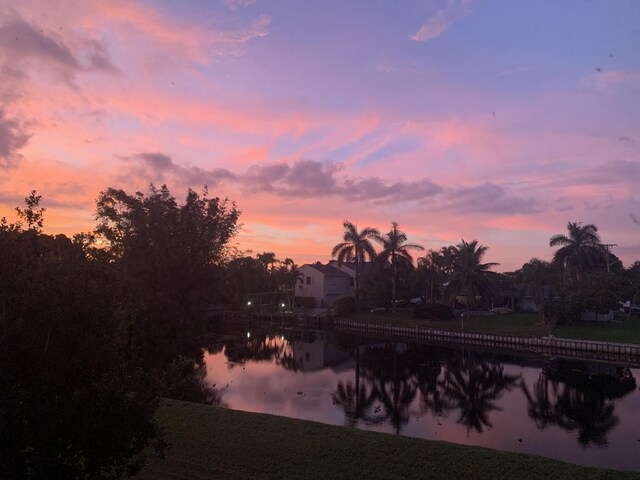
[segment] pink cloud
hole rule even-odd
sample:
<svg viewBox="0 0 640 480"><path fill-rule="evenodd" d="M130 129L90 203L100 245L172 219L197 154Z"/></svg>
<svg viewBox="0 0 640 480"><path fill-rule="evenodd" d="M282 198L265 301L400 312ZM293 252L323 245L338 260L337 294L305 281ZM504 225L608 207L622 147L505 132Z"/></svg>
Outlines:
<svg viewBox="0 0 640 480"><path fill-rule="evenodd" d="M436 11L434 15L425 22L416 33L410 36L411 40L422 42L434 39L443 34L454 22L463 18L472 13L470 6L473 0L446 0L445 5Z"/></svg>

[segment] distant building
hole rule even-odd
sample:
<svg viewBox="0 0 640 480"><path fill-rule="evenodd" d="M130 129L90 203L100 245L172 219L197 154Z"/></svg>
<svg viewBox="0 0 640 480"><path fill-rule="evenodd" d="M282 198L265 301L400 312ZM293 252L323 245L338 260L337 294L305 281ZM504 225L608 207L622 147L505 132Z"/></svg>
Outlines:
<svg viewBox="0 0 640 480"><path fill-rule="evenodd" d="M355 273L351 274L347 271L338 268L332 264L323 265L319 262L312 264L306 264L301 266L298 270L302 275L298 280L295 290L295 297L314 297L317 306L330 306L337 298L347 295L354 295Z"/></svg>

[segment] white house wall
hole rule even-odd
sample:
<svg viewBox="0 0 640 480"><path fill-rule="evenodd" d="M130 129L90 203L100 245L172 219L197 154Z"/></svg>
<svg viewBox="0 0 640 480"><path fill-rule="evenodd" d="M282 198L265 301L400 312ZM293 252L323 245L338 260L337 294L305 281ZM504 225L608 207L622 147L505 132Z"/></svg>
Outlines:
<svg viewBox="0 0 640 480"><path fill-rule="evenodd" d="M324 276L322 273L308 265L304 265L299 268L299 271L303 274L302 283L298 282L295 291L295 295L299 297L313 297L317 299L322 299L324 296Z"/></svg>
<svg viewBox="0 0 640 480"><path fill-rule="evenodd" d="M350 287L351 277L345 276L331 276L327 275L324 279L324 300L326 304L331 305L336 298L347 295L353 295L353 287Z"/></svg>

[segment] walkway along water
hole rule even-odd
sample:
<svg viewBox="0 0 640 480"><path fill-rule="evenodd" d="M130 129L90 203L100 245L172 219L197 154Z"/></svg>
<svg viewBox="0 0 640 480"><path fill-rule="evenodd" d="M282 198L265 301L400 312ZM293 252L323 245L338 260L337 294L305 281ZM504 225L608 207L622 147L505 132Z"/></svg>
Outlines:
<svg viewBox="0 0 640 480"><path fill-rule="evenodd" d="M430 341L462 345L498 348L504 350L516 352L531 352L539 354L585 360L586 359L627 364L636 367L640 367L640 345L602 342L558 338L553 336L543 337L526 337L433 329L416 327L408 327L360 322L342 319L334 319L333 326L335 331L353 334L383 336L388 339L392 339L416 341Z"/></svg>

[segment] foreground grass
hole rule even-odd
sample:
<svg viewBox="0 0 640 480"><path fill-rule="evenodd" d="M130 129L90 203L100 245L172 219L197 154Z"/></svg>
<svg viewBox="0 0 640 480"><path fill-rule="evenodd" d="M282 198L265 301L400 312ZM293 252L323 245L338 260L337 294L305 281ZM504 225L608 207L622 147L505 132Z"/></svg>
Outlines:
<svg viewBox="0 0 640 480"><path fill-rule="evenodd" d="M636 317L627 318L621 321L609 322L585 322L574 325L562 325L552 329L551 325L542 328L537 314L523 313L500 315L472 316L468 319L464 318L464 331L481 333L535 337L551 334L557 337L584 340L640 344L640 318ZM384 324L458 331L463 328L459 318L447 320L424 320L412 318L412 311L407 309L394 312L361 312L349 314L347 319L375 324Z"/></svg>
<svg viewBox="0 0 640 480"><path fill-rule="evenodd" d="M499 480L520 478L539 479L640 479L640 474L577 466L543 458L478 448L363 431L268 415L243 412L166 399L158 411L158 418L168 431L168 439L172 445L165 459L151 458L137 478L160 480L192 479L197 480L218 478L231 479L325 479L334 478L359 479L387 479L391 478L434 479L466 478Z"/></svg>

